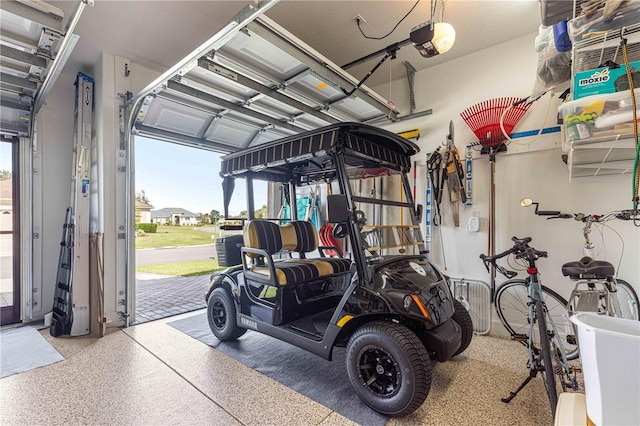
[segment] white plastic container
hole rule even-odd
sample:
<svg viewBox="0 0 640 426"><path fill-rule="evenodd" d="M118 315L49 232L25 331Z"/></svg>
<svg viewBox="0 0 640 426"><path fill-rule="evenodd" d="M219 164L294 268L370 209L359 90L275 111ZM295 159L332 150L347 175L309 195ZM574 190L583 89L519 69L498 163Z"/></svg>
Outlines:
<svg viewBox="0 0 640 426"><path fill-rule="evenodd" d="M584 376L587 412L590 420L597 425L640 425L640 322L626 319L582 313L571 316L571 320L577 327L581 361Z"/></svg>
<svg viewBox="0 0 640 426"><path fill-rule="evenodd" d="M629 90L608 94L594 95L563 103L558 108L558 112L563 117L565 137L568 143L579 141L588 141L595 138L604 137L614 139L622 135L632 134L633 130L633 109ZM633 90L637 99L640 99L640 87Z"/></svg>
<svg viewBox="0 0 640 426"><path fill-rule="evenodd" d="M558 395L558 401L556 409L556 414L554 420L554 426L587 426L586 401L585 395L581 393L565 392Z"/></svg>

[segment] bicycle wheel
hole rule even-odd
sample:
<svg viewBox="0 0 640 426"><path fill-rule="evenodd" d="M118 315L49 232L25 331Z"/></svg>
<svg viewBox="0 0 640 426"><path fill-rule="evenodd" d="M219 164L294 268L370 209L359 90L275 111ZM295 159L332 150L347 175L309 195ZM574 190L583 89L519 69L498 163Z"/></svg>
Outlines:
<svg viewBox="0 0 640 426"><path fill-rule="evenodd" d="M541 354L541 358L537 359L537 365L530 368L538 367L543 376L547 393L551 406L552 418L555 418L555 414L557 403L557 393L555 375L548 332L547 327L547 322L545 314L544 304L540 301L536 301L535 308L534 317L538 325Z"/></svg>
<svg viewBox="0 0 640 426"><path fill-rule="evenodd" d="M529 294L528 290L529 284L527 280L508 280L497 289L495 304L499 319L512 336L521 336L521 341L526 342L528 338L529 326L528 310ZM578 357L578 348L575 340L568 341L567 336L574 336L573 326L568 319L567 302L564 298L545 286L541 286L543 299L547 309L547 329L551 330L556 332L564 348L567 359L574 359ZM539 343L538 337L534 335L534 343ZM553 325L549 322L553 320Z"/></svg>
<svg viewBox="0 0 640 426"><path fill-rule="evenodd" d="M617 294L620 310L616 315L617 317L635 320L640 320L638 296L632 286L627 282L618 278L616 281Z"/></svg>

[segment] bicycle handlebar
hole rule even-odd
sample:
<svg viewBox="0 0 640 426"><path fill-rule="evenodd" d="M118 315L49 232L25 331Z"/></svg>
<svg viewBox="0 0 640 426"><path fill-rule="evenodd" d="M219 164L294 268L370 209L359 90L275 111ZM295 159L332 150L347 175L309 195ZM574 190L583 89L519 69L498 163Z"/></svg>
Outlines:
<svg viewBox="0 0 640 426"><path fill-rule="evenodd" d="M520 239L514 236L512 239L514 246L504 252L491 256L481 254L480 258L483 262L488 271L489 270L488 265L490 263L494 265L498 270L501 273L508 278L513 278L517 273L513 271L510 271L496 264L497 260L513 253L518 258L524 258L528 260L536 260L541 257L548 257L548 253L544 251L539 251L527 244L532 241L532 237L527 237Z"/></svg>
<svg viewBox="0 0 640 426"><path fill-rule="evenodd" d="M640 209L629 209L627 210L623 210L618 212L614 212L616 218L620 220L633 220L640 219Z"/></svg>
<svg viewBox="0 0 640 426"><path fill-rule="evenodd" d="M492 256L488 256L483 254L480 255L480 257L485 263L490 262L488 263L493 263L497 260L517 251L524 251L528 246L527 244L533 240L529 237L522 239L518 239L515 235L512 239L513 243L514 241L514 246L507 250L501 253Z"/></svg>
<svg viewBox="0 0 640 426"><path fill-rule="evenodd" d="M589 222L596 223L600 223L605 222L614 218L621 220L640 220L640 209L626 209L628 210L614 211L602 215L594 214L587 215L583 213L578 213L555 211L539 211L534 214L541 216L552 216L546 219L573 219L585 223Z"/></svg>
<svg viewBox="0 0 640 426"><path fill-rule="evenodd" d="M561 215L562 212L558 211L544 211L539 210L534 214L536 214L540 216L557 216Z"/></svg>

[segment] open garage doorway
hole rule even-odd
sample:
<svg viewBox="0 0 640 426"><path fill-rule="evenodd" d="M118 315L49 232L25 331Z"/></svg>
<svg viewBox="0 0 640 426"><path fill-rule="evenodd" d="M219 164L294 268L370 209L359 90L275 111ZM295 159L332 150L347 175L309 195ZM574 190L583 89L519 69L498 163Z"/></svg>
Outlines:
<svg viewBox="0 0 640 426"><path fill-rule="evenodd" d="M212 273L224 269L218 262L215 243L218 237L241 233L242 229L225 229L222 192L222 180L219 176L221 154L213 151L143 137L135 136L135 271L135 323L141 323L199 309L206 307L204 295ZM246 188L239 182L229 206L229 216L236 218L246 218ZM256 217L267 216L267 182L254 181Z"/></svg>

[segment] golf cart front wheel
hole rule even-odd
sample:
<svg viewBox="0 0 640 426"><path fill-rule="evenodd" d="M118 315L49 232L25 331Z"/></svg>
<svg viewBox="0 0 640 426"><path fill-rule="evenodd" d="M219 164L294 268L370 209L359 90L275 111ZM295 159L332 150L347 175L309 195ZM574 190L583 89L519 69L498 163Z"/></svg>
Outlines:
<svg viewBox="0 0 640 426"><path fill-rule="evenodd" d="M416 410L425 401L431 385L431 362L424 346L415 334L407 328L398 324L382 322L372 322L362 326L354 332L347 345L346 364L348 375L352 385L357 394L364 403L376 411L389 416L404 416Z"/></svg>
<svg viewBox="0 0 640 426"><path fill-rule="evenodd" d="M461 344L457 351L455 352L453 356L459 355L461 353L465 351L471 342L473 335L473 326L472 319L469 313L462 303L454 298L453 302L455 310L452 319L461 327L462 337Z"/></svg>
<svg viewBox="0 0 640 426"><path fill-rule="evenodd" d="M237 325L236 308L229 291L220 287L213 290L207 302L207 315L209 326L213 334L219 339L223 341L235 340L244 334L247 330Z"/></svg>

